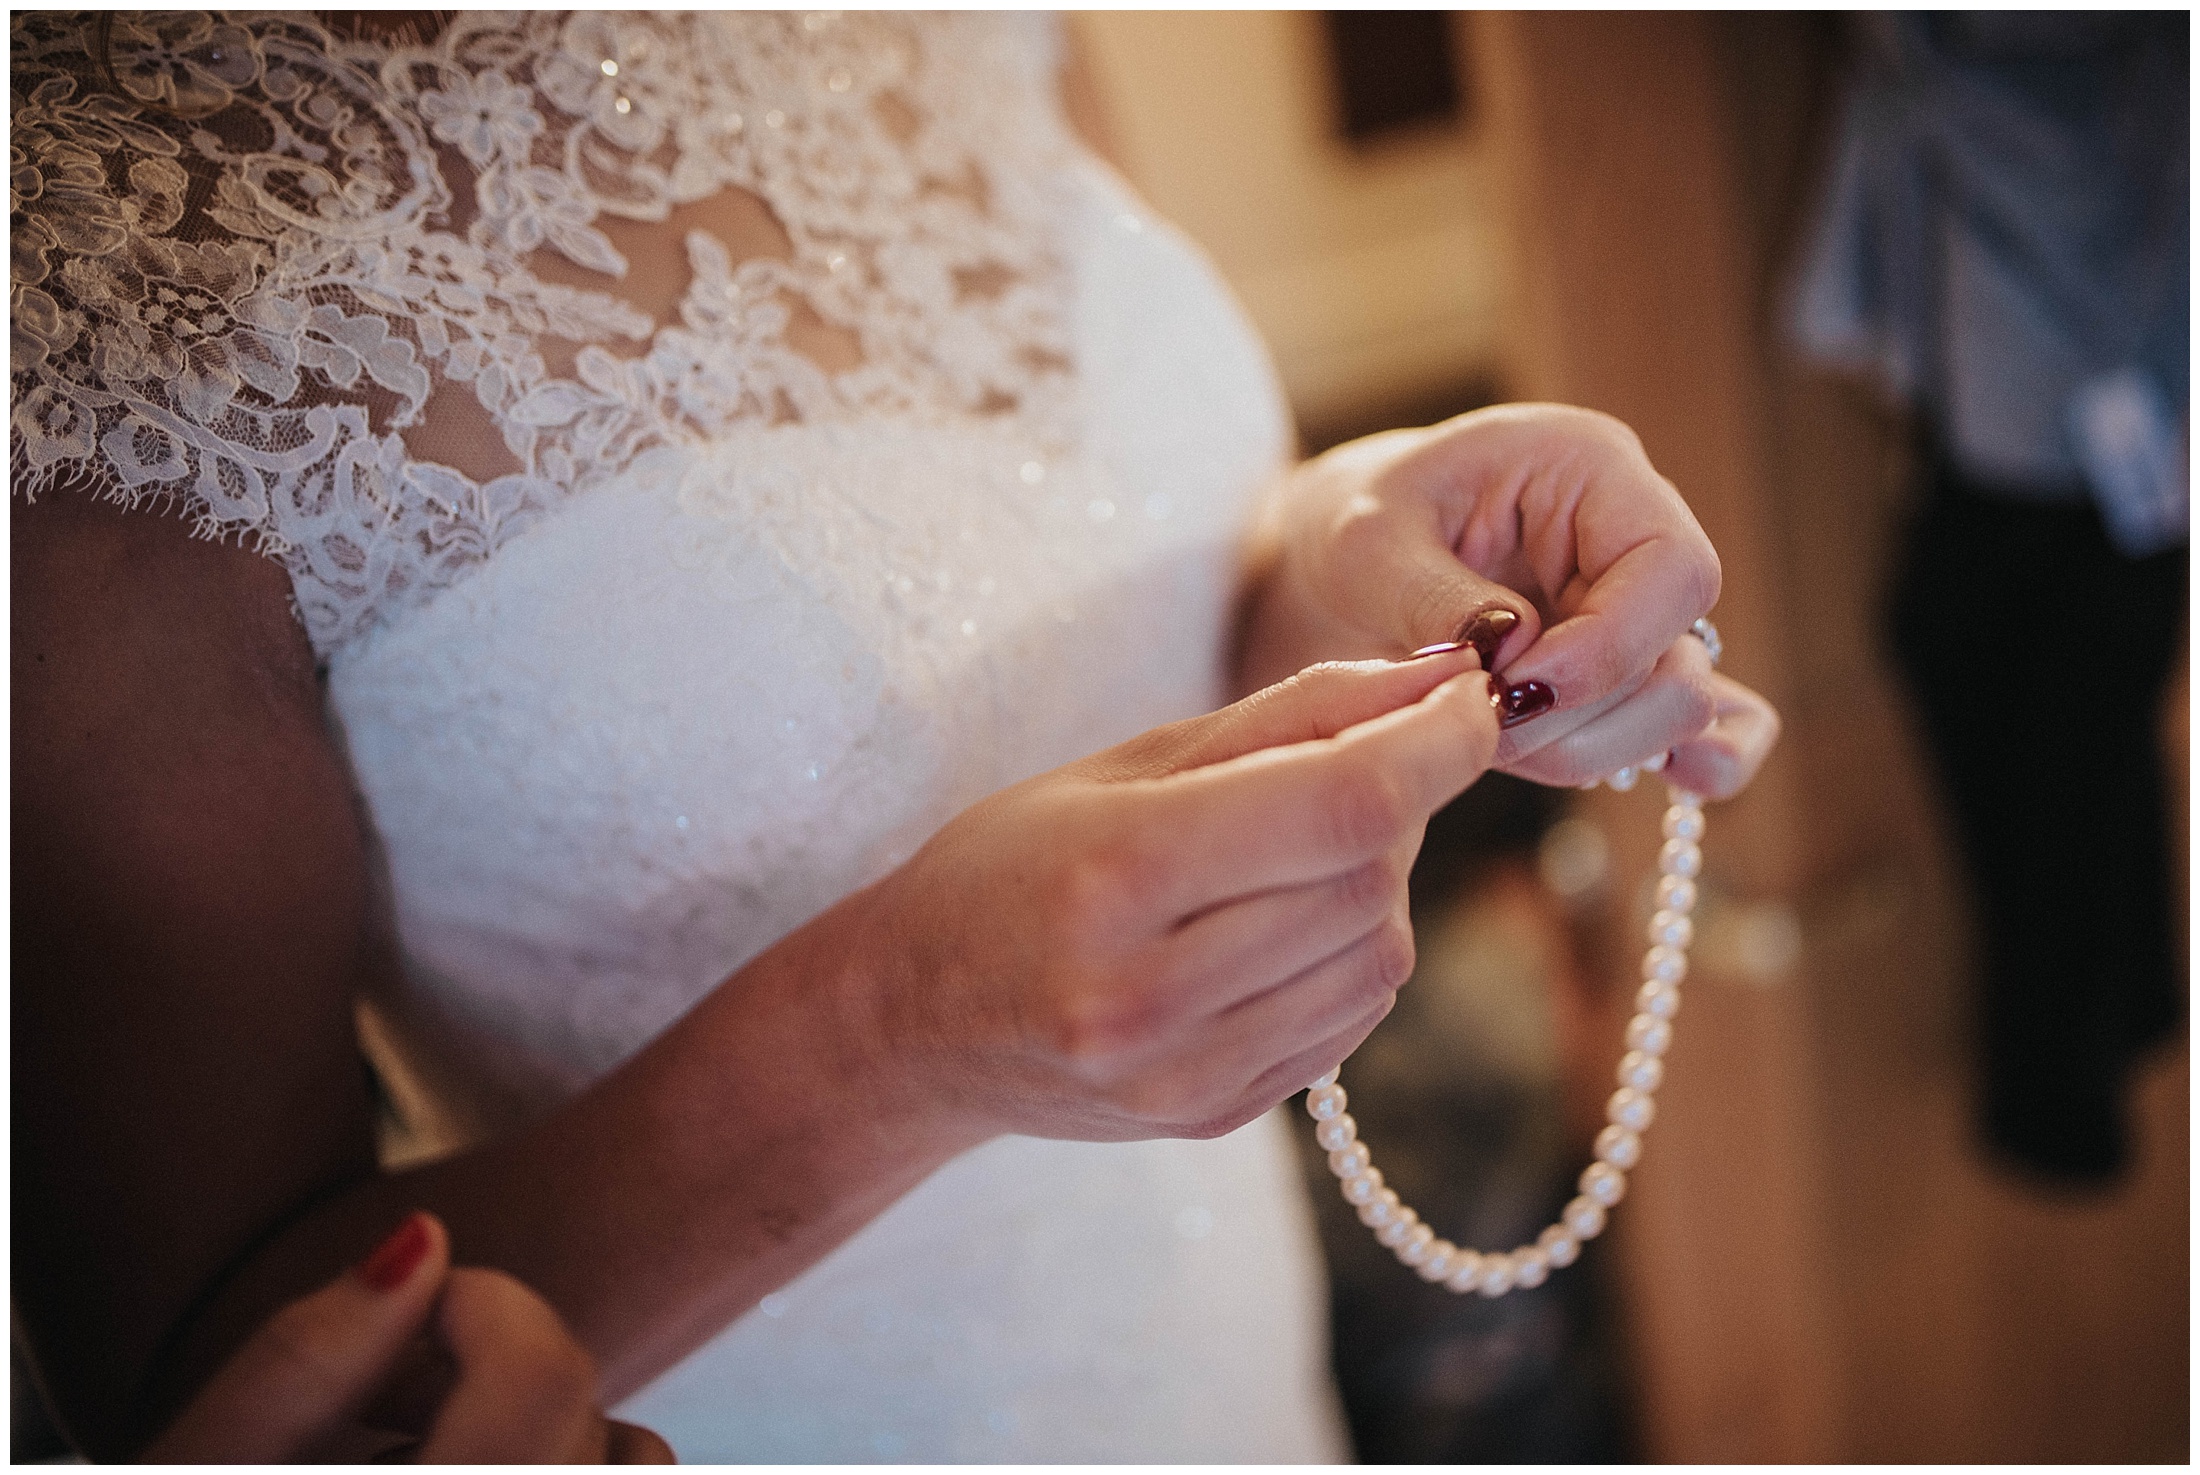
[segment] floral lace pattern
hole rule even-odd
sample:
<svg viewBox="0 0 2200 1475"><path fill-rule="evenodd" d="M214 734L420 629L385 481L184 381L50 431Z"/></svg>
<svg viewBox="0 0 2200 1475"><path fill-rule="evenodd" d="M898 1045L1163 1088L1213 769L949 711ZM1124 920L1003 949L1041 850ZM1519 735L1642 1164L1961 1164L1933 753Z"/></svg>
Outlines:
<svg viewBox="0 0 2200 1475"><path fill-rule="evenodd" d="M1044 442L1074 438L1064 276L1052 228L1062 132L1026 92L1050 80L1044 29L984 17L460 14L427 44L344 39L303 15L118 17L99 57L87 19L19 13L11 25L12 475L24 494L79 483L126 502L184 499L210 535L245 535L288 566L306 627L324 659L375 623L463 576L554 505L621 471L652 446L706 443L735 427L887 415L934 423L1013 414ZM603 219L654 221L731 188L763 200L791 243L787 255L740 259L704 230L686 233L689 284L673 321L658 323L612 290L629 270ZM454 387L479 404L517 470L483 479L412 454L405 438ZM831 372L788 344L789 319L802 308L857 339L860 363ZM607 279L599 290L544 279L543 252Z"/></svg>

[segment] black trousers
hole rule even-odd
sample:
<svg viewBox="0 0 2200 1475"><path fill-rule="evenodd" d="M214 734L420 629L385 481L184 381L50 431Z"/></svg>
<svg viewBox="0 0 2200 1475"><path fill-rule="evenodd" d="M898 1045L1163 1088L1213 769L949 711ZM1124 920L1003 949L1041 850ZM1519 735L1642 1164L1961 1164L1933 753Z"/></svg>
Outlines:
<svg viewBox="0 0 2200 1475"><path fill-rule="evenodd" d="M2187 550L2130 561L2111 548L2091 503L2046 506L1998 497L1933 460L1931 472L1893 596L1891 642L1921 714L1973 884L1984 953L1978 991L1980 1123L1988 1147L2032 1171L2069 1182L2112 1179L2128 1160L2123 1089L2135 1056L2176 1030L2184 1012L2183 983L2173 950L2165 793L2158 736L2159 702L2188 620Z"/></svg>

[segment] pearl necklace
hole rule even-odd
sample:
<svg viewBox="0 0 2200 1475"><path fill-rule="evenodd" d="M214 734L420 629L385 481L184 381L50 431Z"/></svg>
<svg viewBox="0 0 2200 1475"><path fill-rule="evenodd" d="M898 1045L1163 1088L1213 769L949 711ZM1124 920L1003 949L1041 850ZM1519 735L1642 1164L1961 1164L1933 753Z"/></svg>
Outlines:
<svg viewBox="0 0 2200 1475"><path fill-rule="evenodd" d="M1609 1211L1626 1193L1626 1173L1640 1163L1643 1133L1655 1118L1654 1093L1662 1081L1690 945L1705 824L1701 796L1669 784L1658 869L1657 910L1651 919L1635 1013L1625 1029L1626 1052L1617 1069L1618 1086L1606 1105L1607 1125L1595 1140L1595 1158L1578 1178L1578 1193L1534 1243L1505 1252L1476 1252L1442 1239L1386 1185L1350 1114L1337 1069L1310 1083L1305 1107L1315 1122L1314 1135L1347 1200L1379 1241L1424 1280L1461 1294L1473 1291L1490 1298L1541 1285L1553 1270L1575 1262L1582 1244L1603 1232ZM1615 790L1631 790L1640 771L1657 772L1665 767L1664 756L1620 770L1607 781ZM1705 641L1715 664L1722 649L1715 629L1700 619L1692 632Z"/></svg>

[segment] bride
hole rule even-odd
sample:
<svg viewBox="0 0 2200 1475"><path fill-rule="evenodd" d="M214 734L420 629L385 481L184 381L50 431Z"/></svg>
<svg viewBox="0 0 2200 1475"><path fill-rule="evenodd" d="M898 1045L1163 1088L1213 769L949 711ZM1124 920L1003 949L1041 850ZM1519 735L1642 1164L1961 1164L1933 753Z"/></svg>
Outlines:
<svg viewBox="0 0 2200 1475"><path fill-rule="evenodd" d="M1076 142L1056 103L1060 32L1045 18L825 14L457 16L439 22L20 15L12 23L16 1305L46 1386L87 1451L128 1454L271 1309L355 1258L417 1205L442 1217L457 1253L539 1288L599 1359L609 1393L692 1460L1307 1460L1339 1457L1309 1220L1271 1108L1361 1041L1411 967L1403 882L1426 816L1490 767L1571 784L1670 748L1679 781L1718 796L1748 781L1777 721L1682 634L1716 599L1718 561L1679 496L1614 421L1561 407L1509 407L1357 443L1291 470L1289 426L1263 352L1206 263Z"/></svg>

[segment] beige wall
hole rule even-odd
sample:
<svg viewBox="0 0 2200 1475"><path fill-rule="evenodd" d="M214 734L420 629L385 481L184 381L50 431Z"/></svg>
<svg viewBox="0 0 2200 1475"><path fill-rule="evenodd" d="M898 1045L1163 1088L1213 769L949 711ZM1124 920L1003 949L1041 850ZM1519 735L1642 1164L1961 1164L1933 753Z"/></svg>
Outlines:
<svg viewBox="0 0 2200 1475"><path fill-rule="evenodd" d="M1318 15L1302 12L1082 13L1073 20L1125 169L1145 197L1210 251L1270 344L1301 420L1331 423L1494 373L1501 294L1501 255L1484 150L1471 130L1436 130L1356 154L1334 136Z"/></svg>

